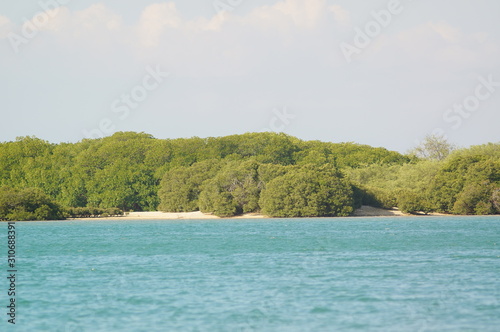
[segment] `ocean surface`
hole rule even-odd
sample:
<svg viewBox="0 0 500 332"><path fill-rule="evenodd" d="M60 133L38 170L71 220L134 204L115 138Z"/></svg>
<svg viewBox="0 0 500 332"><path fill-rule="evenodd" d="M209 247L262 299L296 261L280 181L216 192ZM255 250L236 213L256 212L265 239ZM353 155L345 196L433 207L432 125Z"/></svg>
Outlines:
<svg viewBox="0 0 500 332"><path fill-rule="evenodd" d="M15 328L7 323L7 278L0 282L1 316L0 331L344 331L500 331L500 217L412 217L203 220L158 220L17 222L17 312ZM7 223L0 223L2 247L6 248ZM3 276L7 275L6 250L4 251Z"/></svg>

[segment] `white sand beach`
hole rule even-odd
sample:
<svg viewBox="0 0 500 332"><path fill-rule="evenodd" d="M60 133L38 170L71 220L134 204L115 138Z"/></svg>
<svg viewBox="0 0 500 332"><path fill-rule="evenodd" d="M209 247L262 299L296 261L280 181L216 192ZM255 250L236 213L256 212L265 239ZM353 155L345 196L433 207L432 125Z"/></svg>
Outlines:
<svg viewBox="0 0 500 332"><path fill-rule="evenodd" d="M185 220L194 219L225 219L214 215L210 214L203 213L199 211L191 212L172 212L150 211L145 212L127 212L124 216L116 217L109 217L87 218L73 218L73 220L87 220L91 219L108 220L170 220L187 219ZM232 219L245 219L268 218L262 214L254 213L249 213L240 216L232 217Z"/></svg>
<svg viewBox="0 0 500 332"><path fill-rule="evenodd" d="M353 216L367 217L368 216L403 216L408 215L395 208L390 210L368 206L363 206L360 208L355 210Z"/></svg>
<svg viewBox="0 0 500 332"><path fill-rule="evenodd" d="M187 220L194 219L228 219L226 218L221 218L211 214L203 213L199 211L191 212L171 212L150 211L146 212L129 212L120 217L94 218L74 218L79 220L98 219L105 220L103 219L118 220L176 220L183 219ZM355 217L387 216L410 216L396 209L388 210L369 206L363 206L356 210L352 216ZM248 213L243 215L232 217L229 219L254 219L269 218L261 213Z"/></svg>
<svg viewBox="0 0 500 332"><path fill-rule="evenodd" d="M199 211L191 212L169 212L154 211L150 212L128 212L125 216L120 218L135 219L219 219L219 217L210 214L206 214Z"/></svg>

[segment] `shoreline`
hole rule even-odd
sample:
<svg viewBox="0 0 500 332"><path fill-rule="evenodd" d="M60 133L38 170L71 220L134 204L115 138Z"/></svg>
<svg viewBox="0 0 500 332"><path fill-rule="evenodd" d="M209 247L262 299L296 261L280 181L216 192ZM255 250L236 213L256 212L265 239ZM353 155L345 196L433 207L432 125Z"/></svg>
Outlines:
<svg viewBox="0 0 500 332"><path fill-rule="evenodd" d="M193 220L198 219L196 220L204 219L202 220L217 219L259 219L270 218L266 216L258 213L249 213L237 216L224 218L216 216L211 214L203 213L201 211L187 212L172 212L150 211L144 212L127 212L124 216L110 217L101 217L79 218L69 218L66 220Z"/></svg>
<svg viewBox="0 0 500 332"><path fill-rule="evenodd" d="M249 213L232 217L220 217L210 214L202 213L201 211L189 212L172 212L150 211L145 212L127 212L124 216L114 217L102 217L80 218L69 218L66 220L192 220L196 219L200 220L219 219L260 219L271 218L267 216L259 213ZM430 213L426 215L422 214L416 215L403 213L397 209L392 209L390 210L368 206L362 206L362 207L354 211L353 215L347 217L412 217L429 216L450 216L452 215L437 213Z"/></svg>

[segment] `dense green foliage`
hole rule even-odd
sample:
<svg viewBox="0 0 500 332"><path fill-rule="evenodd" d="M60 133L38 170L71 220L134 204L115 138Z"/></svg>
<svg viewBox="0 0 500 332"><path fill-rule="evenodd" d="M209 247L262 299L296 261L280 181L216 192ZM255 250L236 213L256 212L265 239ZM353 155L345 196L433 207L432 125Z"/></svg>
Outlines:
<svg viewBox="0 0 500 332"><path fill-rule="evenodd" d="M362 204L390 208L396 206L409 213L434 211L464 214L484 214L499 213L500 197L499 174L500 144L490 144L454 151L448 156L450 145L436 138L431 142L424 142L417 156L405 156L393 151L352 143L332 143L316 141L304 141L284 134L268 133L252 133L222 137L175 139L157 139L146 133L120 132L109 137L98 139L86 139L76 143L53 144L34 137L22 137L13 142L0 143L0 186L7 186L6 192L37 190L40 195L44 194L55 205L65 207L67 216L108 215L117 214L106 209L117 208L123 211L146 211L157 210L176 212L200 210L222 216L231 216L248 212L262 212L272 216L324 216L347 215ZM8 213L30 213L29 218L48 219L47 213L11 208Z"/></svg>
<svg viewBox="0 0 500 332"><path fill-rule="evenodd" d="M264 214L274 217L302 217L325 216L347 216L353 212L353 193L351 185L344 179L340 173L328 165L320 167L305 166L305 167L292 169L285 174L275 178L268 183L260 198L260 205Z"/></svg>
<svg viewBox="0 0 500 332"><path fill-rule="evenodd" d="M280 217L322 216L348 215L353 211L352 190L351 185L330 165L318 166L310 164L304 166L265 164L252 159L242 160L233 160L218 162L212 160L196 163L191 166L173 169L167 172L164 176L159 194L162 202L160 206L164 211L193 211L197 210L223 217L228 217L244 213L263 211L267 216Z"/></svg>
<svg viewBox="0 0 500 332"><path fill-rule="evenodd" d="M219 216L226 217L233 216L238 214L258 211L259 207L258 203L260 191L262 190L263 184L259 175L259 164L253 160L243 161L244 162L234 161L228 162L215 176L203 183L202 190L199 200L199 207L202 212L209 212Z"/></svg>
<svg viewBox="0 0 500 332"><path fill-rule="evenodd" d="M222 198L225 194L217 192L225 188L232 189L228 182L232 176L241 177L238 173L225 175L231 168L250 159L259 165L265 177L272 178L271 171L261 165L280 165L284 166L329 163L343 167L361 167L371 163L400 164L408 161L407 157L384 149L349 143L336 144L314 141L306 142L284 134L266 133L253 133L215 138L198 138L161 140L144 133L121 132L102 139L87 139L77 143L52 144L34 137L22 137L13 142L0 143L0 185L16 188L38 188L64 207L120 208L125 211L134 210L150 210L189 211L201 208L210 210L215 208L238 212L258 209L258 202L261 184L256 188L247 188L248 184L228 192L231 197ZM206 193L210 192L218 197L209 198L205 195L203 199L204 205L200 206L198 200L203 185ZM247 194L253 197L251 201L245 202ZM225 167L225 171L219 174L219 170ZM229 203L233 198L235 202Z"/></svg>
<svg viewBox="0 0 500 332"><path fill-rule="evenodd" d="M0 220L7 221L43 220L57 220L64 219L64 213L60 206L57 204L39 189L35 188L16 189L4 186L0 188Z"/></svg>
<svg viewBox="0 0 500 332"><path fill-rule="evenodd" d="M455 151L442 161L434 160L418 160L407 164L387 166L373 165L360 169L346 169L347 176L361 189L366 204L388 208L396 206L403 211L411 213L420 212L426 213L432 211L457 214L500 214L500 193L500 144L488 144Z"/></svg>
<svg viewBox="0 0 500 332"><path fill-rule="evenodd" d="M500 160L492 160L482 156L462 156L458 155L451 158L444 164L442 169L436 175L430 189L431 197L438 211L450 211L457 214L492 214L500 212L497 208L499 202L496 194L500 188Z"/></svg>
<svg viewBox="0 0 500 332"><path fill-rule="evenodd" d="M206 180L210 179L216 175L221 166L220 160L212 159L196 163L191 166L184 166L176 167L166 172L163 177L159 191L159 195L161 202L158 208L163 211L176 212L194 211L199 210L198 200L201 190L201 186Z"/></svg>

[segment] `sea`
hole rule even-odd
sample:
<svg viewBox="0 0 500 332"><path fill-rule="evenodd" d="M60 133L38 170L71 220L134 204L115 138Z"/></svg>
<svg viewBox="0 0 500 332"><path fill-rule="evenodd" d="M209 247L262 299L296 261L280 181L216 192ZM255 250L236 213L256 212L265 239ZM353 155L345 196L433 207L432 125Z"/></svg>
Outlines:
<svg viewBox="0 0 500 332"><path fill-rule="evenodd" d="M285 219L157 220L91 220L15 223L15 324L9 323L10 285L7 261L7 223L1 223L0 239L3 249L3 277L0 282L1 331L288 331L500 331L500 217L448 217L420 216L416 217L373 217Z"/></svg>

